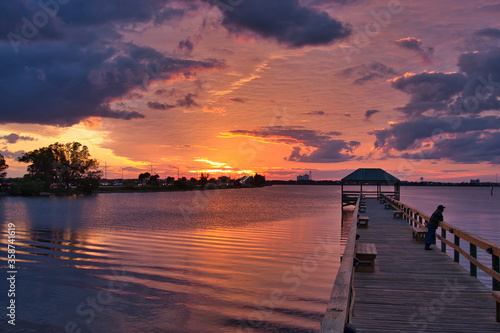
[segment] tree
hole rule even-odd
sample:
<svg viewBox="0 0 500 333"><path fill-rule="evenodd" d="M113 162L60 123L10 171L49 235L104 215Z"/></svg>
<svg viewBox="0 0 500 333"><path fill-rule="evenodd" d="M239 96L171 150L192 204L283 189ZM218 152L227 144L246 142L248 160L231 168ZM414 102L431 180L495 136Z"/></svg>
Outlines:
<svg viewBox="0 0 500 333"><path fill-rule="evenodd" d="M206 185L208 181L209 176L208 172L207 174L201 173L200 178L198 182L198 184L202 187L200 188L205 188Z"/></svg>
<svg viewBox="0 0 500 333"><path fill-rule="evenodd" d="M5 178L6 174L5 170L9 167L8 166L6 163L4 156L0 154L0 183L2 183L4 178Z"/></svg>
<svg viewBox="0 0 500 333"><path fill-rule="evenodd" d="M139 180L144 185L145 182L150 179L151 176L149 172L145 172L147 173L141 173L138 178Z"/></svg>
<svg viewBox="0 0 500 333"><path fill-rule="evenodd" d="M158 184L158 180L160 176L157 173L156 175L150 176L149 182L151 186L157 186Z"/></svg>
<svg viewBox="0 0 500 333"><path fill-rule="evenodd" d="M259 175L261 174L256 173L254 176L254 185L257 186L264 186L266 182L265 176Z"/></svg>
<svg viewBox="0 0 500 333"><path fill-rule="evenodd" d="M43 181L48 185L55 183L65 188L69 192L71 185L80 187L83 180L87 185L90 180L100 179L101 173L98 169L98 164L97 160L91 158L88 147L78 142L68 143L64 144L56 142L56 143L24 154L19 160L20 162L31 163L27 168L30 179L39 179Z"/></svg>

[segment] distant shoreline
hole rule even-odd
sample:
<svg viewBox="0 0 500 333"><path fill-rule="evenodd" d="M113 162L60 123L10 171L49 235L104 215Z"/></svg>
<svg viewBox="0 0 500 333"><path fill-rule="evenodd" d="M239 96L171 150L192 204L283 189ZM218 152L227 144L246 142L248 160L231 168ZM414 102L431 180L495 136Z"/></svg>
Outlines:
<svg viewBox="0 0 500 333"><path fill-rule="evenodd" d="M66 195L44 192L32 197L51 197L53 196L90 195L112 193L146 193L169 192L203 191L208 191L230 189L238 189L259 188L276 185L314 185L340 186L341 184L340 180L335 181L327 180L314 181L274 180L270 180L263 186L239 186L217 187L195 188L183 188L167 187L150 187L146 186L142 187L118 186L100 186L91 194L74 193ZM464 183L466 182L458 183L424 182L409 182L401 181L401 187L405 187L409 186L414 187L493 187L499 187L500 183ZM17 196L4 192L0 192L0 197L13 197ZM18 195L22 197L31 197L29 196ZM347 186L358 186L356 185L344 185Z"/></svg>
<svg viewBox="0 0 500 333"><path fill-rule="evenodd" d="M496 187L500 185L500 183L487 182L481 183L469 183L463 182L459 183L445 182L413 182L401 181L401 186L451 186L474 187L489 187L494 186ZM266 182L272 185L336 185L340 186L341 184L340 180L333 181L329 180L322 180L316 181L312 180L306 181L282 180L271 180ZM349 185L349 184L345 186L358 186L356 185Z"/></svg>

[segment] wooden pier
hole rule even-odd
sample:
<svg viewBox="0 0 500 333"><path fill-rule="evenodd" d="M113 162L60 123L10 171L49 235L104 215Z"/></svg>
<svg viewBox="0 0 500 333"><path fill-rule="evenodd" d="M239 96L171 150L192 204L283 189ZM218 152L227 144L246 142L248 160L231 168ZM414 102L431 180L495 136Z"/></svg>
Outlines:
<svg viewBox="0 0 500 333"><path fill-rule="evenodd" d="M496 303L492 296L491 290L469 274L469 272L447 255L434 246L434 251L424 251L424 244L413 241L411 228L406 221L394 218L392 211L386 209L376 200L367 199L367 212L370 216L371 223L369 228L357 230L361 241L375 243L378 251L374 273L356 272L354 279L355 301L352 323L359 333L368 332L489 332L500 332L500 324L495 321Z"/></svg>
<svg viewBox="0 0 500 333"><path fill-rule="evenodd" d="M392 209L387 209L376 199L365 199L366 213L370 219L369 227L361 229L356 228L357 215L359 210L359 202L354 210L353 225L350 230L343 259L321 327L321 332L344 332L344 324L348 323L354 327L357 333L372 332L476 332L481 333L500 332L500 323L496 321L496 303L492 295L492 289L485 286L460 265L434 245L434 251L424 251L424 245L413 239L411 226L403 219L395 218ZM359 234L359 242L375 244L377 251L374 272L353 272L352 266L355 261L356 245L352 238ZM495 259L499 249L494 244L492 251ZM407 218L408 209L405 209L405 218Z"/></svg>

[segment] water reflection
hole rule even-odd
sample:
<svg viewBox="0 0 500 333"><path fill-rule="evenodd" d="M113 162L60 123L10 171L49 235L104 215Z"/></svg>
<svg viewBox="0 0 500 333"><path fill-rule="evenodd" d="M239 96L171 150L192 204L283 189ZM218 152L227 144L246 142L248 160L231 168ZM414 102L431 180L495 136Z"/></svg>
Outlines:
<svg viewBox="0 0 500 333"><path fill-rule="evenodd" d="M186 221L178 209L182 200L190 202L192 193L127 194L123 195L110 194L86 198L65 198L43 199L5 198L2 223L15 220L19 231L18 242L20 257L20 281L18 324L19 332L62 332L67 324L88 332L233 332L250 325L254 332L284 331L305 332L318 330L339 262L338 258L340 233L339 220L340 206L331 205L333 187L300 188L297 195L286 188L277 187L260 191L222 191ZM332 241L336 250L317 259L314 255L319 243ZM279 301L269 303L276 289L282 294ZM0 331L8 328L0 324Z"/></svg>

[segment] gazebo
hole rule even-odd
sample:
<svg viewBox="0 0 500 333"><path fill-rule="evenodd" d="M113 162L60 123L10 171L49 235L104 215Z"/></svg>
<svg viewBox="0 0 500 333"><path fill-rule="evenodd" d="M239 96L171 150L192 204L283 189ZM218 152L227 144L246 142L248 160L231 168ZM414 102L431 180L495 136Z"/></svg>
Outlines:
<svg viewBox="0 0 500 333"><path fill-rule="evenodd" d="M390 196L398 200L400 199L400 180L387 172L379 168L360 168L345 177L341 180L342 196L342 207L352 204L355 204L359 194L366 197L374 197L378 198L383 194ZM344 186L354 186L359 186L359 190L355 190L351 188L345 191ZM388 191L381 186L393 186L393 191ZM376 190L366 190L371 186L376 186Z"/></svg>

